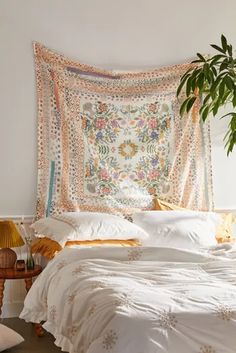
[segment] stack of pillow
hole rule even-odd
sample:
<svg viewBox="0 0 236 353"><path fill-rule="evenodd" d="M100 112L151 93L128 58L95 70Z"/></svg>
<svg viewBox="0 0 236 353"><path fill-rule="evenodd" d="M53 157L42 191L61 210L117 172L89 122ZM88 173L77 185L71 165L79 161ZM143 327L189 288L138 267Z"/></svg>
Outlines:
<svg viewBox="0 0 236 353"><path fill-rule="evenodd" d="M216 245L217 242L228 241L232 239L229 226L229 218L225 218L224 223L218 214L211 212L190 211L163 201L155 199L155 210L138 212L133 215L133 223L121 217L115 215L104 213L80 212L68 212L61 215L41 219L34 223L32 226L36 233L37 240L33 243L32 248L33 253L40 253L50 259L65 246L137 246L141 245L148 246L171 247L189 249L194 249Z"/></svg>
<svg viewBox="0 0 236 353"><path fill-rule="evenodd" d="M68 212L61 215L41 219L34 223L32 226L36 233L37 240L32 244L32 253L38 253L50 259L65 246L110 246L108 245L117 246L138 246L147 240L149 236L144 229L132 223L125 219L115 215L103 213L81 212Z"/></svg>

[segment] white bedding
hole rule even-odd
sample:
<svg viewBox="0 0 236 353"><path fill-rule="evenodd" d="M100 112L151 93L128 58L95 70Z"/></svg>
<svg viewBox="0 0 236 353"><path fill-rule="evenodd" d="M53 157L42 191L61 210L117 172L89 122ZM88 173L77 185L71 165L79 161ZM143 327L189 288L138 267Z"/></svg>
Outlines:
<svg viewBox="0 0 236 353"><path fill-rule="evenodd" d="M236 353L236 251L232 250L217 249L210 251L196 252L165 248L144 247L142 248L111 248L65 249L51 262L37 279L27 295L24 308L20 316L27 321L39 322L45 321L44 327L56 337L55 343L64 350L73 353L215 353Z"/></svg>

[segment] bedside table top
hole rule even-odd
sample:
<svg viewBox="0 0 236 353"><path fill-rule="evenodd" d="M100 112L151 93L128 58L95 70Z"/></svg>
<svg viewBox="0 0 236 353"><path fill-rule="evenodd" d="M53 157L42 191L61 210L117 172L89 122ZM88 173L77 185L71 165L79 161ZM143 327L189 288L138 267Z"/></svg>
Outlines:
<svg viewBox="0 0 236 353"><path fill-rule="evenodd" d="M33 270L29 270L25 269L24 271L18 271L14 268L10 268L4 269L0 268L0 279L21 279L30 278L34 277L38 275L42 272L42 267L39 265L35 265L34 269Z"/></svg>

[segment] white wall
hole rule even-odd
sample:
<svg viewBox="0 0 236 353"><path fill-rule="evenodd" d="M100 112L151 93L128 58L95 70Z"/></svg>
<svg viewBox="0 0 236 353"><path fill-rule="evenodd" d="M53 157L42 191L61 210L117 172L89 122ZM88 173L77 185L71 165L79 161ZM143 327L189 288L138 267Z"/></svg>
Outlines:
<svg viewBox="0 0 236 353"><path fill-rule="evenodd" d="M0 0L0 174L0 215L35 214L36 188L36 105L33 57L31 43L35 40L80 61L106 68L132 69L152 67L183 62L192 58L197 51L205 53L210 52L209 43L218 41L222 32L236 45L235 19L236 9L236 0L217 1L213 0L200 0L196 1L186 0L83 0ZM216 206L220 208L236 208L236 190L234 182L236 151L227 159L222 143L222 130L221 123L214 121L213 128L213 166Z"/></svg>

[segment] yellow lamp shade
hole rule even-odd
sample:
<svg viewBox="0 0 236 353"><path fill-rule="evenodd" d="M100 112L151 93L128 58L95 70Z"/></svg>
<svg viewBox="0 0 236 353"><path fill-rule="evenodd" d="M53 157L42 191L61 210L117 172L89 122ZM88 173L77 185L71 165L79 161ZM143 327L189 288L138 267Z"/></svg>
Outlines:
<svg viewBox="0 0 236 353"><path fill-rule="evenodd" d="M13 221L5 220L1 221L0 222L0 248L7 248L23 246L24 244L24 242L18 230Z"/></svg>
<svg viewBox="0 0 236 353"><path fill-rule="evenodd" d="M18 230L13 221L9 221L5 220L4 221L0 221L0 269L11 268L14 266L17 258L16 253L11 249L10 248L14 247L18 247L24 245L24 242Z"/></svg>

